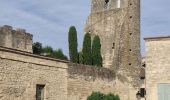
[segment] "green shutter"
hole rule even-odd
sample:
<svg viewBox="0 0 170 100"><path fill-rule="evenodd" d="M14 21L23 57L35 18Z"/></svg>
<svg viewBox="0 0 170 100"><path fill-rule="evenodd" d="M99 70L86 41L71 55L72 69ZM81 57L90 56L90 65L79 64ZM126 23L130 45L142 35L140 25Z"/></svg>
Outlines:
<svg viewBox="0 0 170 100"><path fill-rule="evenodd" d="M170 100L170 84L158 84L158 100Z"/></svg>

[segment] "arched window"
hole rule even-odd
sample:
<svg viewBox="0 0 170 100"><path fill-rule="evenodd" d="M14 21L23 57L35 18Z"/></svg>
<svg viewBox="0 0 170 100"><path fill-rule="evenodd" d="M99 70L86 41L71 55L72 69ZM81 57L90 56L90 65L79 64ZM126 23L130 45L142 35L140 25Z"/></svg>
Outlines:
<svg viewBox="0 0 170 100"><path fill-rule="evenodd" d="M120 8L121 6L121 0L117 0L117 8Z"/></svg>

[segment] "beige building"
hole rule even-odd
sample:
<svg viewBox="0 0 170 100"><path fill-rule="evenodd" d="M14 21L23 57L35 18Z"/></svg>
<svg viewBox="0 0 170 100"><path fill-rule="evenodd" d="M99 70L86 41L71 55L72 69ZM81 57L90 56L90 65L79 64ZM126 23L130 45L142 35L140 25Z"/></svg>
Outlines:
<svg viewBox="0 0 170 100"><path fill-rule="evenodd" d="M145 38L146 54L146 90L146 100L170 100L170 36L164 36L160 37L151 37Z"/></svg>

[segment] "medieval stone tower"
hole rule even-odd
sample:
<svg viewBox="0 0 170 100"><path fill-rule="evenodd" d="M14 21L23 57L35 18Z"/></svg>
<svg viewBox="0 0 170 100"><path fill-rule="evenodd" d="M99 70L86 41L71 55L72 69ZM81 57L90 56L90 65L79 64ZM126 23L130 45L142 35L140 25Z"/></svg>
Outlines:
<svg viewBox="0 0 170 100"><path fill-rule="evenodd" d="M103 61L103 66L109 68L116 70L118 74L125 76L127 79L136 84L138 79L139 79L138 75L139 75L140 60L141 56L140 55L140 0L92 0L91 3L91 13L89 17L88 18L85 29L85 32L88 32L93 36L98 34L101 40L101 49Z"/></svg>
<svg viewBox="0 0 170 100"><path fill-rule="evenodd" d="M33 35L29 33L27 33L25 29L18 28L15 30L11 27L13 26L5 25L1 27L0 28L0 46L11 48L24 51L31 52L32 52L32 41Z"/></svg>

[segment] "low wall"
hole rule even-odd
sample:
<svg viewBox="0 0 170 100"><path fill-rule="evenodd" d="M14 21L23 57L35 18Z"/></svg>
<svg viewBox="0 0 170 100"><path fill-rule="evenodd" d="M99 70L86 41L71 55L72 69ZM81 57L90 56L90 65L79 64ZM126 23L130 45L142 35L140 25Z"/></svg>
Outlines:
<svg viewBox="0 0 170 100"><path fill-rule="evenodd" d="M136 100L136 89L133 88L129 82L128 84L125 80L121 81L117 77L113 70L112 70L105 68L96 68L92 66L79 65L75 64L69 64L68 71L68 99L71 100L87 100L87 97L94 91L99 91L106 94L108 93L112 93L117 94L120 96L121 100Z"/></svg>

